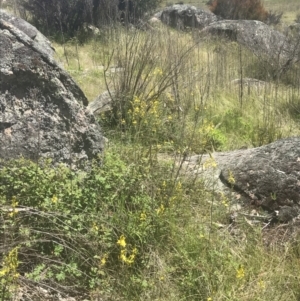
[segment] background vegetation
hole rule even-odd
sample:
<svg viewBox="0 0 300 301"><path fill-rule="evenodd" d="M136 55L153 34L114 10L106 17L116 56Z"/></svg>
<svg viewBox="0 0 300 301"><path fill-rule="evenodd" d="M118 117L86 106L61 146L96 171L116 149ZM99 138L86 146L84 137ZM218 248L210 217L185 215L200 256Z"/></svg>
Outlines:
<svg viewBox="0 0 300 301"><path fill-rule="evenodd" d="M225 19L234 19L232 20L240 19L244 19L264 21L268 18L268 13L260 0L230 0L232 1L224 0L213 0L209 2L209 7L212 12L217 15Z"/></svg>
<svg viewBox="0 0 300 301"><path fill-rule="evenodd" d="M296 1L291 1L287 2L282 0L264 0L262 3L266 10L269 12L277 14L283 13L282 17L282 21L288 23L290 23L294 21L296 17L297 13L299 13L300 8L300 4ZM207 9L207 4L211 1L203 0L184 0L180 1L172 0L165 0L164 2L163 0L163 5L168 5L177 3L181 2L182 3L194 5L194 6L202 8Z"/></svg>
<svg viewBox="0 0 300 301"><path fill-rule="evenodd" d="M29 20L43 32L48 35L53 35L57 36L57 33L70 37L78 36L83 29L89 24L96 26L112 26L117 21L125 23L135 23L147 13L153 12L161 2L161 0L88 0L84 1L80 0L15 0L13 4L15 11L18 11L25 20Z"/></svg>
<svg viewBox="0 0 300 301"><path fill-rule="evenodd" d="M299 236L297 230L280 226L271 229L260 223L256 225L249 223L246 215L238 214L234 224L230 224L236 200L217 191L207 180L187 173L183 160L190 155L262 145L283 137L299 135L300 109L299 68L296 64L279 77L273 78L274 68L261 57L257 57L235 43L200 39L197 33L177 32L162 25L144 31L122 26L103 28L82 45L76 35L65 44L54 43L58 60L75 79L90 100L108 89L113 97L113 110L99 115L99 121L109 142L103 155L88 173L78 173L65 166L51 168L51 161L41 166L23 159L8 162L0 172L0 243L1 255L0 278L0 300L15 300L19 292L35 293L39 287L57 294L74 296L79 300L256 300L299 300L300 292L297 272L299 268ZM244 84L240 79L255 78L254 84Z"/></svg>

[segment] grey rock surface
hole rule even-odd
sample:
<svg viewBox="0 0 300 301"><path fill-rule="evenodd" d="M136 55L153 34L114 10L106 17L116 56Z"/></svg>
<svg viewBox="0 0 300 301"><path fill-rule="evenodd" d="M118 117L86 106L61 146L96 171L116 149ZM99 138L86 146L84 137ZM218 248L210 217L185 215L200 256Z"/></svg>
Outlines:
<svg viewBox="0 0 300 301"><path fill-rule="evenodd" d="M298 44L293 45L288 36L259 21L251 20L223 20L208 25L208 26L201 31L201 36L209 34L210 35L218 37L223 37L236 42L244 46L254 53L258 57L267 59L270 64L274 66L279 65L282 69L287 68L295 61L299 60L300 49Z"/></svg>
<svg viewBox="0 0 300 301"><path fill-rule="evenodd" d="M0 19L1 19L10 23L13 25L25 34L30 38L36 42L40 44L41 47L48 55L53 56L54 52L54 50L51 45L51 42L39 31L33 26L31 24L20 18L12 15L6 11L0 9Z"/></svg>
<svg viewBox="0 0 300 301"><path fill-rule="evenodd" d="M257 205L271 212L278 211L278 216L282 219L287 220L287 212L292 219L299 212L300 204L300 137L293 137L280 140L262 147L240 150L229 152L223 152L211 154L215 163L209 162L213 159L207 155L200 156L200 155L190 157L186 163L190 166L190 172L196 173L207 180L211 179L217 189L222 189L222 185L235 191L243 195L245 200L250 204ZM286 210L287 207L292 208L292 210Z"/></svg>
<svg viewBox="0 0 300 301"><path fill-rule="evenodd" d="M88 159L92 159L102 152L103 146L103 139L100 128L93 115L86 108L88 101L82 91L72 79L44 50L42 46L5 19L0 18L0 158L4 160L21 156L35 160L42 157L52 158L54 164L61 162L80 167L88 163Z"/></svg>
<svg viewBox="0 0 300 301"><path fill-rule="evenodd" d="M195 28L202 29L211 23L218 21L220 18L215 15L209 11L207 11L194 7L196 6L176 4L165 8L160 14L156 14L156 16L159 16L162 22L172 27L182 30L186 28Z"/></svg>
<svg viewBox="0 0 300 301"><path fill-rule="evenodd" d="M294 34L298 34L299 36L300 32L300 23L293 23L295 24L291 24L289 27L289 28Z"/></svg>
<svg viewBox="0 0 300 301"><path fill-rule="evenodd" d="M87 107L94 115L98 115L102 113L103 112L108 111L112 109L112 97L116 94L113 92L105 91L97 97L92 101L91 101Z"/></svg>

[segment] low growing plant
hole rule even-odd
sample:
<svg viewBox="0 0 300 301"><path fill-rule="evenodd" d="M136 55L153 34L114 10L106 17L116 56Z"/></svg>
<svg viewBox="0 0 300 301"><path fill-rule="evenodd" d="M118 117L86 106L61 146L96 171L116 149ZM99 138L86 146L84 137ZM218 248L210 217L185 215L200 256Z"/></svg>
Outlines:
<svg viewBox="0 0 300 301"><path fill-rule="evenodd" d="M18 279L17 275L21 275L22 281L28 285L46 285L65 294L68 286L72 285L74 294L96 290L99 294L108 294L112 289L116 290L116 295L130 294L129 290L122 292L123 283L130 278L138 280L140 271L144 269L149 252L160 245L162 240L167 239L170 230L169 223L172 215L176 214L176 204L181 198L182 191L181 184L175 180L162 180L167 169L154 165L153 161L144 158L134 164L128 164L117 154L108 152L101 167L96 162L91 170L82 178L63 165L55 169L51 167L50 160L42 167L24 159L8 162L0 172L1 217L1 243L3 267L0 269L1 289L7 296ZM134 281L129 285L135 288L136 294L144 288ZM119 274L120 268L123 272L121 278Z"/></svg>

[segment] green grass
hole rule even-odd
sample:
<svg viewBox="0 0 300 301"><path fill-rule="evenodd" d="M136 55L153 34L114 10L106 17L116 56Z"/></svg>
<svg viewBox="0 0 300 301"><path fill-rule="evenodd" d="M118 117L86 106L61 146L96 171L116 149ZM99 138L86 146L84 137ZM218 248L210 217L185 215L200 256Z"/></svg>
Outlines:
<svg viewBox="0 0 300 301"><path fill-rule="evenodd" d="M263 228L264 224L250 224L243 215L238 215L235 226L228 224L235 200L207 188L205 179L187 175L181 163L186 155L232 150L244 146L259 146L283 137L299 135L299 96L298 66L294 66L280 78L272 78L274 70L267 62L234 43L201 40L195 33L188 34L175 31L164 26L160 26L151 31L138 31L119 28L101 31L101 36L82 45L70 42L65 45L55 44L57 59L74 78L90 100L108 88L117 92L113 110L98 117L109 143L104 154L89 172L80 176L63 165L54 170L49 163L42 167L25 160L7 162L7 168L0 170L1 236L0 300L11 300L20 285L29 289L44 285L64 293L72 293L88 300L135 300L180 301L184 300L231 301L259 300L263 301L300 300L298 273L300 267L299 254L299 235L296 229L281 227ZM241 77L254 77L266 82L263 88L246 88L232 83ZM27 211L18 211L18 206L34 209ZM111 73L111 67L124 68Z"/></svg>
<svg viewBox="0 0 300 301"><path fill-rule="evenodd" d="M151 133L135 127L130 131L132 119L126 119L129 128L127 133L118 134L119 126L111 128L105 121L103 125L114 147L124 149L124 144L135 149L135 154L139 159L149 156L159 165L169 161L173 165L172 153L181 153L187 149L192 153L200 153L215 149L225 150L262 145L283 137L299 135L299 122L295 100L299 98L296 83L289 86L284 84L297 70L292 70L279 83L270 78L267 63L261 69L261 61L245 50L233 43L199 42L191 36L162 27L156 36L158 42L155 46L153 56L159 58L151 63L165 72L168 60L178 61L178 55L188 48L189 50L172 85L158 97L165 106L158 111L159 120L164 120L166 115L173 114L174 126L169 134L159 133L154 124ZM297 235L293 240L285 243L279 238L274 243L268 230L262 230L261 226L250 226L241 218L236 228L232 229L227 225L229 210L224 204L230 204L230 199L222 202L213 194L205 189L201 181L192 182L187 178L181 178L184 189L179 195L178 201L168 217L168 235L155 237L156 241L144 255L147 259L145 267L137 270L138 277L132 270L130 280L123 288L133 290L123 300L299 300L299 291L295 271L299 264L297 252L298 244ZM256 77L267 82L266 86L260 90L244 88L242 97L239 86L234 86L231 81L240 77L241 71L244 77ZM114 45L116 52L110 64L115 65L120 56L124 61L132 59L122 55L124 48ZM180 111L163 111L170 105L169 100L175 102ZM135 40L151 39L148 33L139 33ZM79 48L79 55L88 53L89 45L85 45ZM121 75L115 74L110 80L112 85L119 82ZM93 81L82 84L83 90L92 88ZM143 61L140 56L135 58L138 67ZM123 39L125 34L121 29L118 44ZM128 163L135 162L136 157L129 156ZM218 229L217 223L224 223L226 228ZM151 79L158 84L163 76ZM166 128L166 124L158 123L157 126ZM177 174L176 170L169 175L165 179ZM139 53L138 42L134 50ZM94 67L81 64L86 68L91 69ZM156 161L164 155L167 159ZM242 53L242 65L238 56ZM167 50L171 43L172 53ZM140 100L146 94L140 93ZM173 94L177 87L178 95ZM101 42L98 47L101 54ZM143 288L137 291L140 284ZM179 121L180 127L175 127Z"/></svg>
<svg viewBox="0 0 300 301"><path fill-rule="evenodd" d="M76 80L90 100L106 90L104 78L104 69L108 70L106 74L107 81L111 90L126 84L126 78L130 76L142 87L144 82L148 85L146 89L131 91L129 86L122 92L133 98L132 92L142 102L135 105L131 109L141 110L147 109L147 120L154 118L152 110L148 111L147 106L153 106L153 99L149 95L156 93L156 88L162 80L170 85L155 98L164 107L158 107L157 123L161 125L159 131L152 137L159 145L173 141L176 147L190 147L193 152L200 153L205 149L228 150L246 145L251 146L257 146L274 141L279 138L291 136L299 134L297 100L299 96L297 85L298 68L292 69L282 76L278 83L272 77L274 70L267 62L256 57L247 50L234 43L214 42L204 42L195 37L176 32L163 27L155 33L140 33L126 37L126 33L119 29L116 40L111 40L112 49L108 50L106 45L99 41L95 41L79 46L69 44L65 46L66 52L65 57L63 46L56 44L58 59ZM243 77L255 78L265 82L265 85L258 87L241 87L232 82L240 77L242 72ZM118 66L120 60L132 68L142 68L125 75L122 71L114 73L110 71L112 66ZM144 39L153 39L153 34L156 40L152 47L151 57L143 57L144 45ZM136 113L130 113L124 112L122 118L119 122L127 122L125 127L131 127ZM140 55L132 57L125 53L125 47L128 43L132 43L131 47L137 52L141 51ZM150 125L146 125L142 122L139 134L144 139ZM182 65L178 66L178 74L170 78L170 73L179 60ZM183 119L186 128L184 133L176 130L179 121L181 126ZM151 65L143 65L143 60L151 60ZM175 46L176 52L169 48L169 43ZM162 133L162 127L173 131L169 134L167 130ZM144 80L143 73L151 76ZM163 74L156 74L158 69ZM111 61L107 59L113 54ZM105 127L105 117L102 122ZM164 41L166 36L168 43Z"/></svg>

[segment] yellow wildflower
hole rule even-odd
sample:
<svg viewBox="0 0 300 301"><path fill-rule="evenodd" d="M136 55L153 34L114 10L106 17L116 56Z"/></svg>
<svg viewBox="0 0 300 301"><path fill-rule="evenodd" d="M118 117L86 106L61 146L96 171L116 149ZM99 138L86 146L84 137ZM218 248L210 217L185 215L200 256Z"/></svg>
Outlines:
<svg viewBox="0 0 300 301"><path fill-rule="evenodd" d="M126 263L128 264L132 264L133 263L135 258L135 254L131 254L128 258Z"/></svg>
<svg viewBox="0 0 300 301"><path fill-rule="evenodd" d="M237 269L236 274L236 278L239 279L243 279L245 276L245 272L243 267L242 265Z"/></svg>
<svg viewBox="0 0 300 301"><path fill-rule="evenodd" d="M158 215L163 213L165 210L165 208L163 204L162 203L158 209L156 209L156 211Z"/></svg>
<svg viewBox="0 0 300 301"><path fill-rule="evenodd" d="M258 285L260 289L265 289L265 282L263 280L259 280Z"/></svg>
<svg viewBox="0 0 300 301"><path fill-rule="evenodd" d="M233 185L235 183L235 179L233 174L231 170L229 170L228 181L229 183Z"/></svg>
<svg viewBox="0 0 300 301"><path fill-rule="evenodd" d="M121 262L122 261L126 263L127 262L126 251L125 249L122 249L120 255Z"/></svg>
<svg viewBox="0 0 300 301"><path fill-rule="evenodd" d="M108 254L106 252L102 258L101 258L100 262L101 266L104 266L106 263L108 258Z"/></svg>
<svg viewBox="0 0 300 301"><path fill-rule="evenodd" d="M229 206L227 202L225 201L227 200L223 200L222 203L225 207L228 207Z"/></svg>
<svg viewBox="0 0 300 301"><path fill-rule="evenodd" d="M126 240L124 235L121 235L118 241L117 240L117 245L118 243L121 247L125 248L126 246Z"/></svg>
<svg viewBox="0 0 300 301"><path fill-rule="evenodd" d="M18 210L14 208L13 209L9 214L8 213L9 217L14 217L18 212Z"/></svg>
<svg viewBox="0 0 300 301"><path fill-rule="evenodd" d="M9 214L10 218L11 217L15 216L18 212L18 209L15 208L18 206L18 203L15 196L12 198L12 209L10 213Z"/></svg>
<svg viewBox="0 0 300 301"><path fill-rule="evenodd" d="M98 232L99 229L96 223L94 222L92 227L92 231L97 232Z"/></svg>
<svg viewBox="0 0 300 301"><path fill-rule="evenodd" d="M171 203L172 203L176 200L176 196L172 196L169 200L171 205Z"/></svg>
<svg viewBox="0 0 300 301"><path fill-rule="evenodd" d="M140 221L145 221L147 217L147 216L143 211L140 215Z"/></svg>
<svg viewBox="0 0 300 301"><path fill-rule="evenodd" d="M18 203L15 196L12 198L12 207L14 207L14 208L18 206Z"/></svg>
<svg viewBox="0 0 300 301"><path fill-rule="evenodd" d="M56 204L58 200L57 196L55 195L54 195L51 200L52 202L52 203Z"/></svg>
<svg viewBox="0 0 300 301"><path fill-rule="evenodd" d="M182 185L180 181L178 181L176 185L176 190L179 191L182 189Z"/></svg>
<svg viewBox="0 0 300 301"><path fill-rule="evenodd" d="M8 274L9 274L10 270L9 267L5 267L1 269L0 272L0 277L2 277Z"/></svg>
<svg viewBox="0 0 300 301"><path fill-rule="evenodd" d="M163 73L162 69L156 67L153 72L153 75L162 75Z"/></svg>
<svg viewBox="0 0 300 301"><path fill-rule="evenodd" d="M205 169L211 167L215 168L217 167L217 163L213 157L211 157L205 161L203 165L204 170Z"/></svg>
<svg viewBox="0 0 300 301"><path fill-rule="evenodd" d="M134 98L134 103L138 104L139 103L141 102L139 98L136 96Z"/></svg>
<svg viewBox="0 0 300 301"><path fill-rule="evenodd" d="M18 265L19 267L18 254L18 248L20 247L14 247L16 248L12 249L6 257L4 257L4 260L2 264L4 268L0 269L0 277L6 276L4 277L11 277L14 279L18 278L19 277L19 273L17 271Z"/></svg>
<svg viewBox="0 0 300 301"><path fill-rule="evenodd" d="M132 251L131 256L130 254L127 258L127 253L126 249L122 249L120 255L120 260L124 263L129 265L133 263L134 263L135 257L137 253L137 248L134 248Z"/></svg>

